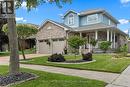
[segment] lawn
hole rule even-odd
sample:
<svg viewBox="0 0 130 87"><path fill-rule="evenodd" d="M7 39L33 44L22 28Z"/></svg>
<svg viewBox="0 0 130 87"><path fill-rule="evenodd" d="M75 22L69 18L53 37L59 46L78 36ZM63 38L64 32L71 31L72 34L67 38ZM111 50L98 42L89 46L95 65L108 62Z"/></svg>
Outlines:
<svg viewBox="0 0 130 87"><path fill-rule="evenodd" d="M9 56L11 54L8 52L0 52L0 57L5 56Z"/></svg>
<svg viewBox="0 0 130 87"><path fill-rule="evenodd" d="M39 76L40 77L34 80L29 81L16 85L10 86L13 87L105 87L106 83L99 81L86 79L78 77L70 76L69 76L58 74L49 73L40 71L36 71L28 69L21 69L22 71L27 72L33 73ZM5 75L8 71L8 67L4 66L0 66L0 74Z"/></svg>
<svg viewBox="0 0 130 87"><path fill-rule="evenodd" d="M35 53L35 49L27 49L23 51L25 52L23 53L27 54L31 54ZM5 56L9 56L10 54L10 52L0 52L0 57ZM19 50L19 54L22 54L21 50L20 52Z"/></svg>
<svg viewBox="0 0 130 87"><path fill-rule="evenodd" d="M40 65L53 66L58 67L71 68L78 69L89 70L100 71L109 72L116 73L120 73L125 69L126 69L127 66L130 65L130 58L114 59L112 59L112 56L107 54L94 54L93 57L96 61L96 62L91 63L87 64L89 63L83 64L61 64L51 63L47 61L48 56L47 58L47 56L45 57L34 58L30 60L24 61L23 62L21 61L22 63L31 64L36 64ZM66 59L69 60L75 59L76 58L72 55L68 55L70 56L65 56ZM77 59L81 59L82 58L81 56L77 56Z"/></svg>

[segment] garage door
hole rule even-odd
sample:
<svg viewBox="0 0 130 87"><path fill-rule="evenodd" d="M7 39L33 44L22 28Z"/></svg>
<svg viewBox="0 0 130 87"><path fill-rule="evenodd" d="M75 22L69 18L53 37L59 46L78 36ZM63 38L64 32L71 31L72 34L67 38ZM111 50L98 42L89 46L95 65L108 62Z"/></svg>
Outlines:
<svg viewBox="0 0 130 87"><path fill-rule="evenodd" d="M39 53L44 54L50 54L51 52L50 53L50 48L49 44L47 44L46 40L42 40L40 41L39 42Z"/></svg>
<svg viewBox="0 0 130 87"><path fill-rule="evenodd" d="M64 39L57 39L53 40L53 53L61 53L61 55L64 51L65 43Z"/></svg>

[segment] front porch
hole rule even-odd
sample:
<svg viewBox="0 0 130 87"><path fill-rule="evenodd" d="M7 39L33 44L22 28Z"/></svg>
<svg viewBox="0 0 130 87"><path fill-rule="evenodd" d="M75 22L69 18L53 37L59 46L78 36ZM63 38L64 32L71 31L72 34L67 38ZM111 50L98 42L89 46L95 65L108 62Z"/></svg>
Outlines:
<svg viewBox="0 0 130 87"><path fill-rule="evenodd" d="M119 44L118 46L118 39L117 41L118 37L118 33L115 31L111 29L97 29L99 30L95 30L89 31L91 30L87 31L81 31L76 33L81 37L84 38L88 39L87 40L87 44L81 47L80 46L80 50L90 52L92 51L92 47L93 48L98 51L100 50L99 47L100 43L103 41L108 41L113 42L111 44L111 48L110 46L111 50L118 48ZM94 48L90 43L90 41L93 39L98 41L96 46Z"/></svg>

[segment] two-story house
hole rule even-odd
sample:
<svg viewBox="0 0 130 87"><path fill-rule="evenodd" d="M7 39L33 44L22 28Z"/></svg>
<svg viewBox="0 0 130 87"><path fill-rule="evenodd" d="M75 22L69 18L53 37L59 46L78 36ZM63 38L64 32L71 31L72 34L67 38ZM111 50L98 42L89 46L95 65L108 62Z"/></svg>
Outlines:
<svg viewBox="0 0 130 87"><path fill-rule="evenodd" d="M64 53L64 49L66 46L69 50L68 46L69 47L67 43L67 38L72 35L80 35L80 37L86 38L88 42L88 43L80 48L81 49L83 49L87 51L91 51L92 47L89 43L91 39L99 40L95 48L98 49L99 49L99 45L101 41L110 41L112 42L111 47L111 49L115 49L122 45L126 43L126 36L128 35L116 27L119 23L118 20L117 20L107 12L105 10L101 9L93 9L95 10L90 10L79 12L79 13L72 10L69 11L64 14L63 18L64 22L63 23L59 23L51 20L47 20L40 26L39 31L37 35L37 53L49 54L58 53Z"/></svg>

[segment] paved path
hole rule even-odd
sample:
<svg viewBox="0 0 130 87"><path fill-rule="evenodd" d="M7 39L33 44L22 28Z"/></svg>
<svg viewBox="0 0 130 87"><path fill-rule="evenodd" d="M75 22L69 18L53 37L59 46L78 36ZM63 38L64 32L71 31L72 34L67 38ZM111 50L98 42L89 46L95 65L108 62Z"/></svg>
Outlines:
<svg viewBox="0 0 130 87"><path fill-rule="evenodd" d="M39 57L44 56L48 56L50 54L26 54L26 59ZM4 57L0 57L0 64L8 64L9 62L9 58L11 57L7 56L2 56ZM20 55L20 59L23 59L23 57L24 56Z"/></svg>
<svg viewBox="0 0 130 87"><path fill-rule="evenodd" d="M47 66L35 65L31 65L21 64L21 67L25 68L29 68L30 69L44 71L53 73L57 73L67 75L76 76L85 78L98 80L103 81L107 83L110 83L114 81L119 75L119 74L108 73L104 72L91 71L87 70L79 70L73 69L63 68L55 67Z"/></svg>
<svg viewBox="0 0 130 87"><path fill-rule="evenodd" d="M130 65L129 67L125 69L117 79L110 84L109 84L105 87L130 87Z"/></svg>

